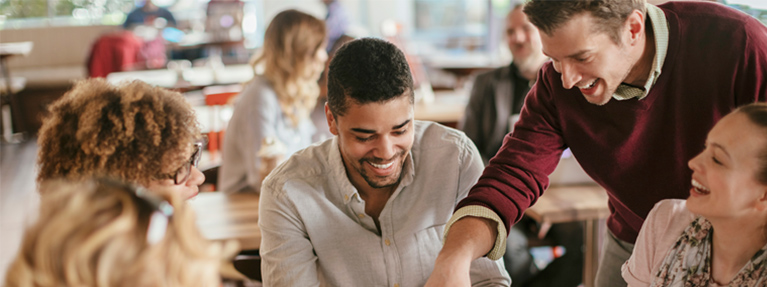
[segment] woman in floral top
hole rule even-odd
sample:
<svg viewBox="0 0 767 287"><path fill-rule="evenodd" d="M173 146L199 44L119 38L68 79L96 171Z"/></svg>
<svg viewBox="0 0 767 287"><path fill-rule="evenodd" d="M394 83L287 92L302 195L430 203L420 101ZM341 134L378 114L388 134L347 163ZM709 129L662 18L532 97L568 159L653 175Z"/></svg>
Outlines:
<svg viewBox="0 0 767 287"><path fill-rule="evenodd" d="M632 257L624 265L621 273L630 286L767 286L765 263L767 244L767 104L759 103L741 107L725 117L710 131L703 151L688 163L693 172L689 198L685 200L673 199L659 202L649 214L639 234Z"/></svg>

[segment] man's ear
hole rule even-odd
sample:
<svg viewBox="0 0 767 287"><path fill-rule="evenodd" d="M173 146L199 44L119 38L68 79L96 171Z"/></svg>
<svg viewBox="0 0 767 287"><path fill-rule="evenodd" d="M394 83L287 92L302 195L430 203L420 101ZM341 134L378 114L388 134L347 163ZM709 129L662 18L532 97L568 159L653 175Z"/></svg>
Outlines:
<svg viewBox="0 0 767 287"><path fill-rule="evenodd" d="M626 21L626 24L628 28L629 36L629 42L631 45L636 44L639 39L644 36L645 30L645 14L638 10L634 10L629 16Z"/></svg>
<svg viewBox="0 0 767 287"><path fill-rule="evenodd" d="M329 107L326 101L324 108L326 117L326 119L328 124L329 130L333 135L338 136L338 129L337 125L336 120L329 108Z"/></svg>

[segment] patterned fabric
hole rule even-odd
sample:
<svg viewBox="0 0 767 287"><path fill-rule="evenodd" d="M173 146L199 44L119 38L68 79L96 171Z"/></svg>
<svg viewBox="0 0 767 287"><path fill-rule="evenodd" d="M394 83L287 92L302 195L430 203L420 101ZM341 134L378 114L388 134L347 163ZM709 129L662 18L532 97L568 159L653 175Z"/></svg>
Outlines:
<svg viewBox="0 0 767 287"><path fill-rule="evenodd" d="M698 217L685 230L665 258L651 286L667 286L671 287L682 286L707 286L711 285L718 286L711 278L711 253L713 230L710 222L703 217ZM767 258L766 245L754 255L751 259L726 286L767 286L767 274L761 276L765 269L765 258Z"/></svg>

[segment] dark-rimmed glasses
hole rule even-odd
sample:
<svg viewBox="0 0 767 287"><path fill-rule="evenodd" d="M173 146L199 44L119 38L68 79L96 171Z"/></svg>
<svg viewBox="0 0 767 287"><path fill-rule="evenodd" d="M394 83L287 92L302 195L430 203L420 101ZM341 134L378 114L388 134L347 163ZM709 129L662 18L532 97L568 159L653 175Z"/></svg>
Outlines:
<svg viewBox="0 0 767 287"><path fill-rule="evenodd" d="M191 170L192 166L198 167L199 163L202 153L202 148L203 144L202 141L194 142L194 152L191 157L180 169L176 171L175 175L173 176L174 184L178 185L183 183L187 181L191 174Z"/></svg>

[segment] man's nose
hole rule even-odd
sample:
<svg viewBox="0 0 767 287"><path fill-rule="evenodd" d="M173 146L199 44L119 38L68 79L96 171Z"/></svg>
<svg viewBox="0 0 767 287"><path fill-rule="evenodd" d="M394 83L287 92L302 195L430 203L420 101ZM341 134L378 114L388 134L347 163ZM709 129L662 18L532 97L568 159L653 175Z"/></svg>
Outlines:
<svg viewBox="0 0 767 287"><path fill-rule="evenodd" d="M561 74L563 86L566 89L570 89L574 87L582 78L573 65L565 63L560 63L558 69Z"/></svg>
<svg viewBox="0 0 767 287"><path fill-rule="evenodd" d="M386 160L391 159L396 153L395 145L391 137L387 136L384 136L379 139L378 144L375 155L377 157Z"/></svg>
<svg viewBox="0 0 767 287"><path fill-rule="evenodd" d="M524 33L517 31L515 31L511 33L510 38L513 40L511 41L518 44L520 43L524 43L526 40Z"/></svg>

